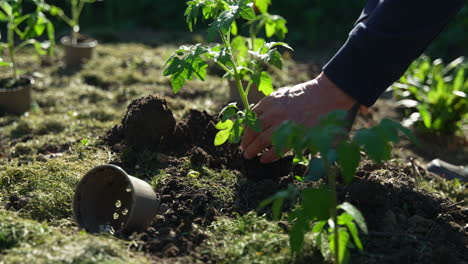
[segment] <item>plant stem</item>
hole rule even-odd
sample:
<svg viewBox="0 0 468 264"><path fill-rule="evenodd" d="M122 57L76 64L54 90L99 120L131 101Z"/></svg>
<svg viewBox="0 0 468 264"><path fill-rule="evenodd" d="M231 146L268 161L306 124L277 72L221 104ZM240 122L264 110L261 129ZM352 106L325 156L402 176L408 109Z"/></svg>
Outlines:
<svg viewBox="0 0 468 264"><path fill-rule="evenodd" d="M235 80L238 90L238 92L242 101L244 105L244 109L248 111L250 111L250 107L247 96L241 82L241 77L237 69L237 64L234 59L232 55L232 50L230 41L227 38L221 31L220 34L221 38L223 42L223 43L228 50L229 51L228 53L233 64L233 76ZM227 35L230 35L230 32L228 32Z"/></svg>
<svg viewBox="0 0 468 264"><path fill-rule="evenodd" d="M330 215L334 224L333 230L334 234L334 251L335 259L334 263L337 264L339 263L339 234L337 216L337 212L336 207L337 209L336 188L336 171L332 168L331 167L330 163L326 157L322 157L325 166L325 170L328 180L328 185L331 192L331 203L332 205L330 209Z"/></svg>
<svg viewBox="0 0 468 264"><path fill-rule="evenodd" d="M19 80L19 78L17 68L15 55L14 40L14 18L10 18L8 25L8 48L10 59L12 64L13 76L14 80Z"/></svg>

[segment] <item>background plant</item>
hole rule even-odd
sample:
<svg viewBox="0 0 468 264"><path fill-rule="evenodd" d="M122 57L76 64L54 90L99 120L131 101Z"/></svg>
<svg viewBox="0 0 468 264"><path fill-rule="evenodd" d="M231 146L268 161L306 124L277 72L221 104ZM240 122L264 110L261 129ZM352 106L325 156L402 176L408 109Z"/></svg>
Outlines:
<svg viewBox="0 0 468 264"><path fill-rule="evenodd" d="M345 183L349 184L352 180L361 159L361 150L365 151L370 158L377 163L390 158L391 142L399 142L399 131L414 140L409 130L398 123L387 119L382 120L377 126L361 129L355 132L351 139L347 137L347 120L345 111L335 111L322 118L318 126L307 128L302 125L287 121L274 132L273 139L273 145L279 154L291 148L294 153L294 161L305 163L308 167L305 175L296 177L301 181L317 181L324 177L328 183L316 188L308 188L301 190L292 187L280 192L260 204L261 208L271 204L274 217L279 218L283 201L299 195L300 203L289 215L288 220L292 225L289 233L291 251L296 252L301 251L303 245L305 233L312 232L316 234L317 245L325 252L327 247L333 253L335 263L345 263L349 257L348 249L353 245L363 251L363 246L358 234L358 229L367 234L367 227L360 211L350 203L346 202L338 205L336 192L337 176L341 174Z"/></svg>
<svg viewBox="0 0 468 264"><path fill-rule="evenodd" d="M45 4L45 2L41 0L37 0L42 2L42 5L47 8L51 15L57 16L63 20L72 30L71 35L73 44L77 44L78 39L80 30L80 17L84 7L88 3L93 3L97 1L103 1L101 0L67 0L70 5L70 16L67 16L63 10L63 9L55 5L51 5Z"/></svg>
<svg viewBox="0 0 468 264"><path fill-rule="evenodd" d="M468 62L464 57L460 57L445 65L441 58L433 61L427 56L423 56L412 64L405 74L393 88L394 94L399 101L400 106L405 108L405 114L408 118L404 122L407 126L413 125L420 130L435 134L453 135L462 130L462 122L466 122L468 115Z"/></svg>
<svg viewBox="0 0 468 264"><path fill-rule="evenodd" d="M23 2L20 0L15 1L4 1L0 2L0 22L3 22L7 24L7 38L6 42L0 42L0 54L3 54L3 49L8 50L9 62L6 62L0 59L0 66L4 66L11 67L14 80L19 80L19 75L16 57L16 53L27 45L33 45L36 51L40 55L46 55L48 50L49 54L53 55L53 49L55 44L54 35L55 30L53 25L44 14L41 6L37 6L34 12L25 14L23 12ZM41 36L47 33L48 41L41 42L35 39L36 38ZM19 44L15 42L15 36L17 36L20 40Z"/></svg>
<svg viewBox="0 0 468 264"><path fill-rule="evenodd" d="M219 131L214 140L214 145L220 145L228 141L232 143L239 143L245 126L257 131L261 129L255 114L250 108L248 97L250 90L255 87L266 95L270 94L273 90L272 80L263 67L264 63L282 69L281 55L276 48L280 46L291 49L285 42L267 42L262 38L257 38L257 34L263 26L267 36L277 35L283 38L287 31L286 21L278 16L272 16L266 12L270 1L266 0L256 2L259 13L255 14L253 0L193 0L187 2L187 8L185 12L186 19L189 29L193 31L193 27L198 21L200 16L205 20L212 21L208 29L208 40L212 41L219 37L223 43L203 46L199 43L191 46L182 46L167 61L164 76L171 76L171 83L175 93L179 92L187 80L191 80L195 77L201 80L205 79L206 75L207 61L212 60L216 63L226 72L225 76L232 77L235 81L239 95L243 103L243 109L239 108L235 103L231 103L220 112L220 120L216 127ZM239 32L238 20L248 21L250 37L241 37L231 38ZM244 77L248 77L248 82L245 86L241 81Z"/></svg>

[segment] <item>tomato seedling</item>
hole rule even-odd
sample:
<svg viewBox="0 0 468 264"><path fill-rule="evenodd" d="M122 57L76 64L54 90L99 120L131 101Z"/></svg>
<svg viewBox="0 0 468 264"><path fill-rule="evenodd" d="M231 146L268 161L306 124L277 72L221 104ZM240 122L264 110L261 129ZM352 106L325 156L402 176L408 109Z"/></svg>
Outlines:
<svg viewBox="0 0 468 264"><path fill-rule="evenodd" d="M358 209L348 202L337 205L336 190L337 175L341 174L345 183L349 184L353 178L361 159L361 150L365 151L370 158L376 162L389 159L391 150L391 142L398 142L400 131L414 141L416 140L407 128L396 122L386 119L382 120L379 125L373 127L360 129L349 139L347 129L348 125L345 111L335 111L320 119L319 125L309 128L287 121L276 130L273 135L273 144L279 155L289 149L293 150L295 162L301 162L309 167L303 177L297 177L302 181L315 181L324 178L328 183L318 188L309 188L302 190L297 190L294 186L280 192L261 203L260 208L271 204L274 217L279 218L284 200L298 194L300 198L300 205L290 213L288 219L292 225L290 232L290 247L293 252L301 251L304 239L304 234L311 231L317 235L317 246L321 247L323 239L327 239L331 251L334 255L334 263L345 263L349 256L348 246L354 244L359 250L363 249L358 233L358 229L367 234L367 228L364 218Z"/></svg>
<svg viewBox="0 0 468 264"><path fill-rule="evenodd" d="M70 10L71 16L66 15L62 8L53 5L49 5L44 2L44 0L34 0L36 1L40 1L43 6L48 10L51 15L57 16L65 22L72 30L71 34L72 44L77 45L78 41L80 29L79 20L85 4L89 3L93 3L97 1L103 1L101 0L68 0L70 6Z"/></svg>
<svg viewBox="0 0 468 264"><path fill-rule="evenodd" d="M266 37L277 36L282 39L287 32L286 20L279 16L272 15L267 12L270 0L264 0L256 1L257 14L254 10L253 0L193 0L187 2L187 8L185 14L188 27L192 31L200 16L205 20L211 20L208 30L208 41L214 41L217 37L221 40L220 44L203 45L199 43L191 46L182 46L167 60L164 76L170 76L173 92L178 93L188 79L192 81L194 77L204 81L209 60L213 61L225 71L227 77L233 78L236 84L238 92L243 104L243 110L234 103L229 104L219 113L220 119L216 126L219 131L215 137L214 142L216 146L221 145L228 141L232 143L239 143L245 127L258 131L262 130L256 115L252 110L248 100L248 95L251 89L256 89L268 96L273 90L272 80L263 65L267 64L282 69L282 57L277 48L281 46L292 50L290 46L283 42L268 42L264 39L256 37L264 27ZM239 29L238 24L241 20L246 22L249 27L249 37L237 36ZM246 78L248 79L245 87L242 81Z"/></svg>
<svg viewBox="0 0 468 264"><path fill-rule="evenodd" d="M42 6L37 5L35 11L31 13L24 14L22 8L22 1L0 1L0 22L3 22L7 24L7 42L0 42L0 54L3 54L3 49L8 49L9 63L0 58L0 66L11 67L14 81L20 80L16 58L16 53L27 45L33 45L36 51L40 55L46 55L48 51L52 56L55 43L54 32L55 32L53 24L50 22L44 14ZM40 42L34 38L42 36L43 34L47 34L49 41ZM15 36L17 36L20 40L19 44L15 43Z"/></svg>

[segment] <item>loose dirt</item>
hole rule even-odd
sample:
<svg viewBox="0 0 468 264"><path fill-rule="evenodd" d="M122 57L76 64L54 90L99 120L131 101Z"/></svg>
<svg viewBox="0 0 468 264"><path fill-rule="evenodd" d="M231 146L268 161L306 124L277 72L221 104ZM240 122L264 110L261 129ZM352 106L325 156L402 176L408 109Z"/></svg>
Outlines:
<svg viewBox="0 0 468 264"><path fill-rule="evenodd" d="M219 216L228 216L234 212L242 214L256 209L261 201L290 184L301 184L293 177L304 168L293 166L291 157L284 158L272 164L264 165L255 160L245 161L236 145L213 146L216 118L205 112L191 110L185 118L176 123L163 98L156 96L149 96L132 101L121 124L107 133L106 142L115 150L127 149L127 157L144 149L151 152L160 153L149 164L155 169L165 169L170 176L159 183L157 189L162 203L157 216L147 231L132 236L137 242L136 247L149 253L159 261L189 263L196 260L209 263L210 259L200 249L207 237L197 226L207 227ZM362 236L365 248L364 254L353 250L352 261L356 263L466 263L468 236L467 232L468 212L462 207L418 188L417 181L433 177L418 165L392 161L378 165L366 160L358 170L356 180L349 186L339 185L339 199L351 202L361 210L369 226L369 236ZM232 199L223 199L216 195L216 188L195 185L186 179L189 172L187 161L194 167L206 167L216 172L226 169L230 170L238 179L236 184L219 183L234 194ZM115 162L131 172L136 166L135 160L127 159L122 155ZM166 157L161 163L161 156Z"/></svg>

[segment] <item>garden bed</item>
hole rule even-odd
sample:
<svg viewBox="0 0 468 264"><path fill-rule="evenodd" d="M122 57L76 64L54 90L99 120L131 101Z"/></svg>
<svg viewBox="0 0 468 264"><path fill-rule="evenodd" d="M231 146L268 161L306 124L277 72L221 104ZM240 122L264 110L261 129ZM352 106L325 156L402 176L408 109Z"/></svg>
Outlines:
<svg viewBox="0 0 468 264"><path fill-rule="evenodd" d="M307 187L293 177L305 170L301 166L293 166L290 156L270 165L243 160L240 151L233 145L213 147L215 112L227 101L228 84L211 70L210 82L190 82L177 97L173 96L168 80L161 73L165 59L175 47L171 45L146 46L141 44L104 44L97 48L95 59L81 69L65 69L57 59L56 63L45 62L44 66L27 70L37 79L33 94L34 106L28 114L21 116L0 115L0 258L8 263L41 262L45 263L73 261L79 262L102 261L119 262L191 263L195 262L218 263L312 263L323 261L311 237L307 237L303 255L290 255L287 232L290 227L285 222L272 220L268 209L255 213L260 201L291 184ZM423 165L437 152L417 149L404 142L394 150L395 157L402 157L379 165L366 160L360 166L352 185L339 187L339 199L353 203L362 211L369 227L369 236L363 235L364 253L352 250L352 263L463 263L468 261L466 184L447 181L424 170ZM146 231L118 240L108 235L95 235L80 234L72 218L71 205L74 187L88 169L103 163L115 163L132 175L150 182L161 198L161 206L155 219ZM272 74L275 84L284 85L307 80L314 74L303 74L304 66L290 60L285 62L285 74ZM391 101L380 100L371 115L358 117L357 127L367 126L386 116L399 118ZM466 142L452 149L433 143L457 163L467 163ZM27 51L19 57L19 63L27 67L34 58ZM14 235L15 230L29 230ZM285 214L292 205L286 203Z"/></svg>

